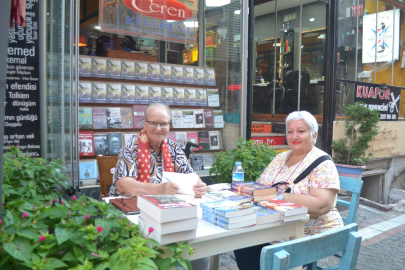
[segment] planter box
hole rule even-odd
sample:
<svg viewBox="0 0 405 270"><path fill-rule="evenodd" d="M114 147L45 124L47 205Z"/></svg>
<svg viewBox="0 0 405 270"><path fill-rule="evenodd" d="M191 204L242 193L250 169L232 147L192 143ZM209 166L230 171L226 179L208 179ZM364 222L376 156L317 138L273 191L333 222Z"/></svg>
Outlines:
<svg viewBox="0 0 405 270"><path fill-rule="evenodd" d="M335 162L335 165L339 174L339 176L342 176L350 178L357 180L361 180L363 171L367 167L365 166L355 166L351 165L337 164Z"/></svg>

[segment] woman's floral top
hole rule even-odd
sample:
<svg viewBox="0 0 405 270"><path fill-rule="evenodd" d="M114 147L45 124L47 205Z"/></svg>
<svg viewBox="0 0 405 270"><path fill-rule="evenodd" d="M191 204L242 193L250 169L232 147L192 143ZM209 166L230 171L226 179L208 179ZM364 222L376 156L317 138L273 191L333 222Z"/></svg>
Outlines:
<svg viewBox="0 0 405 270"><path fill-rule="evenodd" d="M271 163L270 163L256 182L267 185L273 185L280 182L287 182L291 189L291 193L302 194L309 194L309 188L340 189L340 185L338 173L334 164L331 160L324 161L320 164L305 178L295 185L293 181L314 161L319 157L327 154L325 152L313 146L313 148L302 161L288 168L285 164L287 158L292 151L283 152L277 155ZM307 236L322 233L343 226L343 222L339 213L336 208L336 202L337 196L336 194L334 205L329 213L316 217L312 217L306 222L305 229L305 235ZM277 187L278 192L282 193L289 187L285 184L282 184Z"/></svg>

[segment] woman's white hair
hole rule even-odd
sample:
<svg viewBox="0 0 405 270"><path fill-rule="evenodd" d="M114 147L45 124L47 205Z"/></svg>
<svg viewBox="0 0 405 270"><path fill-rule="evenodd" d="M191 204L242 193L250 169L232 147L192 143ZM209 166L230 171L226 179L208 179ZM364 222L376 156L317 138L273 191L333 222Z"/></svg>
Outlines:
<svg viewBox="0 0 405 270"><path fill-rule="evenodd" d="M291 120L304 120L310 129L310 132L311 136L314 140L314 145L316 142L315 132L317 135L318 133L318 125L315 117L310 113L306 111L295 111L291 113L290 113L286 119L285 121L286 125L286 130L288 130L288 125Z"/></svg>
<svg viewBox="0 0 405 270"><path fill-rule="evenodd" d="M153 108L159 108L165 111L168 117L169 123L171 123L171 112L168 106L162 103L152 103L146 108L145 113L145 119L148 120L148 115L147 117L149 110L151 110Z"/></svg>

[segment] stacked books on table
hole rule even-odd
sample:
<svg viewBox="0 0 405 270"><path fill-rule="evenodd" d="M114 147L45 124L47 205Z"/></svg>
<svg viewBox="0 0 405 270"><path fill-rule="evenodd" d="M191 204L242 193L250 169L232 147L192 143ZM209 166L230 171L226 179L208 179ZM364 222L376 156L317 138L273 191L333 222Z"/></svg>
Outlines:
<svg viewBox="0 0 405 270"><path fill-rule="evenodd" d="M256 225L256 214L254 210L254 205L249 203L241 204L228 200L224 200L220 201L216 201L204 202L200 204L202 211L202 218L207 221L226 229L233 229Z"/></svg>
<svg viewBox="0 0 405 270"><path fill-rule="evenodd" d="M219 201L226 200L232 201L238 203L242 203L251 202L251 197L249 196L245 196L229 190L219 190L221 191L206 192L203 196L203 198L205 198L209 200Z"/></svg>
<svg viewBox="0 0 405 270"><path fill-rule="evenodd" d="M249 182L236 183L232 183L231 186L231 191L233 191L241 195L245 196L250 197L253 202L258 202L263 200L274 199L276 198L276 192L277 194L276 188L262 184L254 182L249 181Z"/></svg>
<svg viewBox="0 0 405 270"><path fill-rule="evenodd" d="M308 210L308 208L304 206L300 205L294 203L281 200L264 200L259 202L256 204L270 210L276 211L281 213L281 217L280 217L282 221L287 222L297 220L302 220L307 218Z"/></svg>
<svg viewBox="0 0 405 270"><path fill-rule="evenodd" d="M198 226L197 211L197 206L171 195L145 195L143 196L138 196L138 207L140 210L140 215L138 219L138 223L139 229L142 234L151 238L158 242L159 244L164 245L175 242L190 240L196 238L196 230ZM151 234L149 227L153 227L153 231Z"/></svg>

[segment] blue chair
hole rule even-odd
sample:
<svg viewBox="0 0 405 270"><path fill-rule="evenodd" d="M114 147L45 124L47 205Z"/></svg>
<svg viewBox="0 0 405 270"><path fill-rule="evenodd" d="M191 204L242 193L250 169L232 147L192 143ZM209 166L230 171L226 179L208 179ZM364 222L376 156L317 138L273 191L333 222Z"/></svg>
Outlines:
<svg viewBox="0 0 405 270"><path fill-rule="evenodd" d="M357 224L354 223L331 231L278 244L265 247L262 249L260 261L260 270L285 270L308 264L308 270L315 270L317 265L317 261L337 253L342 252L342 257L339 265L339 269L350 270L354 270L357 260L362 238L357 232Z"/></svg>
<svg viewBox="0 0 405 270"><path fill-rule="evenodd" d="M351 202L339 199L337 201L337 205L341 205L347 207L349 207L349 212L347 218L342 217L343 220L345 224L348 224L355 223L357 212L359 206L359 202L360 196L362 190L363 182L362 180L355 180L351 178L341 176L339 177L340 183L340 189L352 192Z"/></svg>

